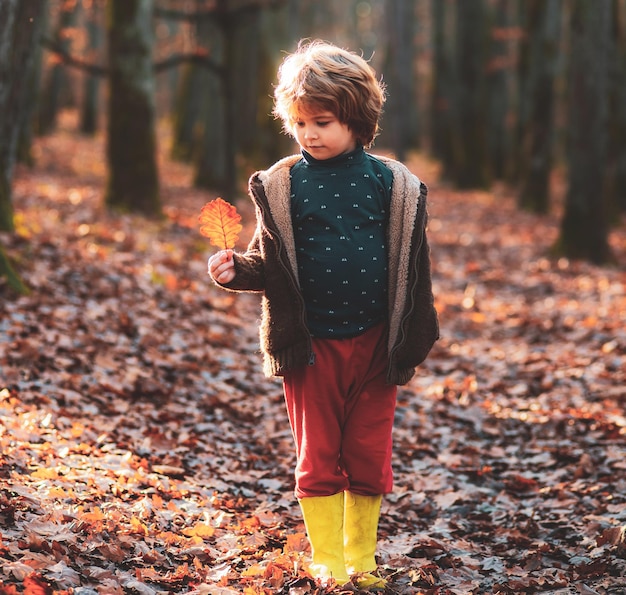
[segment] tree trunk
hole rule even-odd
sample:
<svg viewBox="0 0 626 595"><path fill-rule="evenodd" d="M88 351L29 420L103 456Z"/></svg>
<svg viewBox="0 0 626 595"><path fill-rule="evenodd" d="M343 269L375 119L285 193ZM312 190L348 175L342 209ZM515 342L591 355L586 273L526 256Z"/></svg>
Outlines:
<svg viewBox="0 0 626 595"><path fill-rule="evenodd" d="M55 62L47 71L39 99L38 134L48 134L56 128L58 111L63 107L75 104L71 82L67 67L61 62ZM72 36L67 34L69 29L75 27L78 10L79 2L63 2L54 36L56 43L66 52L70 52Z"/></svg>
<svg viewBox="0 0 626 595"><path fill-rule="evenodd" d="M14 227L11 191L16 148L29 76L35 44L39 38L43 5L42 0L3 0L0 4L0 231L12 232ZM26 288L14 271L3 247L0 245L0 278L5 278L10 286L18 292L25 292Z"/></svg>
<svg viewBox="0 0 626 595"><path fill-rule="evenodd" d="M24 57L15 54L14 38L17 33L18 12L21 5L20 0L9 0L0 4L0 231L14 231L13 209L11 195L11 186L15 155L15 145L17 138L15 134L15 112L20 104L19 99L22 93L21 85L22 79L16 77L18 61Z"/></svg>
<svg viewBox="0 0 626 595"><path fill-rule="evenodd" d="M529 118L522 137L522 150L520 166L520 175L521 189L517 200L520 208L537 213L547 213L550 205L550 177L553 161L555 102L555 82L560 43L561 23L561 0L528 0L526 7L528 11L528 22L527 33L529 48L528 78Z"/></svg>
<svg viewBox="0 0 626 595"><path fill-rule="evenodd" d="M205 109L204 137L195 180L197 186L216 189L221 192L226 200L234 201L238 192L237 183L238 179L236 158L241 155L242 148L252 153L253 134L256 127L256 106L258 82L258 57L260 46L260 24L258 8L253 6L233 11L225 0L221 0L217 5L216 25L218 29L213 46L213 56L222 66L221 76L211 77L210 86Z"/></svg>
<svg viewBox="0 0 626 595"><path fill-rule="evenodd" d="M236 26L231 34L233 39L231 57L232 63L228 69L233 72L232 85L232 107L236 116L233 120L233 136L236 141L235 152L250 155L254 154L257 134L257 109L259 94L259 85L261 26L261 12L260 7L248 10L236 20Z"/></svg>
<svg viewBox="0 0 626 595"><path fill-rule="evenodd" d="M454 161L450 177L458 188L487 188L491 181L491 176L487 152L486 117L485 111L486 99L486 52L489 42L486 30L487 19L484 0L463 0L457 2L456 35L456 75L454 137Z"/></svg>
<svg viewBox="0 0 626 595"><path fill-rule="evenodd" d="M20 128L16 153L16 158L18 162L31 166L35 163L32 153L32 146L35 130L39 98L43 59L43 49L40 39L45 29L48 18L49 6L48 0L42 0L42 12L38 26L38 38L34 43L32 62L28 77L28 88L26 92L20 123Z"/></svg>
<svg viewBox="0 0 626 595"><path fill-rule="evenodd" d="M12 178L18 137L28 90L29 73L31 69L35 46L39 38L43 4L42 0L3 0L0 4L0 231L13 231L14 227L11 194Z"/></svg>
<svg viewBox="0 0 626 595"><path fill-rule="evenodd" d="M20 277L16 272L8 256L5 251L4 247L0 244L0 282L4 279L10 288L19 294L26 294L30 292Z"/></svg>
<svg viewBox="0 0 626 595"><path fill-rule="evenodd" d="M292 21L294 17L291 6L285 5L282 10L263 11L261 22L259 57L258 87L256 91L256 115L257 123L256 128L255 153L249 155L249 159L253 160L249 167L250 171L271 166L278 159L294 151L294 140L282 131L282 124L279 120L272 117L273 103L273 85L276 79L276 71L286 49L291 49L292 40L286 32L292 33Z"/></svg>
<svg viewBox="0 0 626 595"><path fill-rule="evenodd" d="M185 162L193 161L201 146L201 131L203 127L203 117L205 110L205 105L208 99L209 79L213 75L202 66L194 63L183 65L180 82L175 101L175 110L173 116L173 140L171 150L171 155L173 159Z"/></svg>
<svg viewBox="0 0 626 595"><path fill-rule="evenodd" d="M207 82L207 91L202 115L203 135L197 158L194 184L198 187L216 190L224 195L225 200L231 200L230 191L234 183L229 177L234 169L234 159L232 143L228 130L231 122L228 116L228 82L225 75L219 74L215 77L212 73ZM225 33L222 26L213 26L211 53L213 59L222 66L224 74L228 68Z"/></svg>
<svg viewBox="0 0 626 595"><path fill-rule="evenodd" d="M450 45L448 41L452 36L447 33L449 25L450 4L449 0L431 0L433 41L433 63L431 107L430 141L433 155L442 162L444 171L448 172L452 169L453 157L453 148L452 139L454 119L452 93L454 84L453 79L453 70Z"/></svg>
<svg viewBox="0 0 626 595"><path fill-rule="evenodd" d="M517 51L517 78L515 92L515 118L512 137L511 158L506 175L506 181L513 186L521 186L523 150L522 145L530 118L530 103L529 90L531 45L529 37L526 33L529 29L527 0L515 0L516 7L515 11L517 25L522 32L520 36Z"/></svg>
<svg viewBox="0 0 626 595"><path fill-rule="evenodd" d="M98 125L98 98L100 83L99 77L90 74L86 74L83 83L83 90L84 90L81 107L80 127L81 133L92 135L97 131ZM85 8L87 12L85 25L87 36L87 45L88 55L93 63L98 63L102 45L102 27L101 8L98 2L92 1L90 5Z"/></svg>
<svg viewBox="0 0 626 595"><path fill-rule="evenodd" d="M605 190L605 165L607 134L607 104L612 0L571 0L571 45L570 56L568 129L569 183L557 251L569 258L584 259L600 265L611 259L608 238L607 209Z"/></svg>
<svg viewBox="0 0 626 595"><path fill-rule="evenodd" d="M610 103L609 114L609 137L608 158L610 177L608 192L608 200L612 207L611 219L618 219L620 214L626 212L626 0L614 0L613 38L614 42L612 53L609 99Z"/></svg>
<svg viewBox="0 0 626 595"><path fill-rule="evenodd" d="M492 14L489 20L491 31L490 35L491 41L486 77L488 101L487 118L487 140L488 158L495 178L502 179L505 174L509 157L511 141L508 123L508 114L511 109L510 92L510 76L509 41L508 36L510 12L509 7L511 0L494 0L491 8Z"/></svg>
<svg viewBox="0 0 626 595"><path fill-rule="evenodd" d="M149 216L161 216L161 207L156 157L155 112L155 85L152 61L153 32L153 0L109 0L107 20L108 28L110 78L107 145L107 157L109 169L105 205L116 210L136 212Z"/></svg>
<svg viewBox="0 0 626 595"><path fill-rule="evenodd" d="M383 68L388 87L388 95L382 127L384 144L392 149L398 159L404 160L410 146L417 145L415 132L418 113L414 88L415 68L414 29L414 0L385 0L385 7L387 34L387 57Z"/></svg>
<svg viewBox="0 0 626 595"><path fill-rule="evenodd" d="M175 98L175 105L173 117L173 141L171 151L172 158L186 162L191 162L197 157L202 145L201 133L203 128L203 119L209 95L210 78L215 75L201 65L192 63L184 65L181 72L180 83ZM213 46L220 41L215 39L217 33L213 23L206 20L200 20L193 24L193 30L196 42L201 50L205 51L215 58ZM202 6L204 0L196 0L196 5L198 9Z"/></svg>

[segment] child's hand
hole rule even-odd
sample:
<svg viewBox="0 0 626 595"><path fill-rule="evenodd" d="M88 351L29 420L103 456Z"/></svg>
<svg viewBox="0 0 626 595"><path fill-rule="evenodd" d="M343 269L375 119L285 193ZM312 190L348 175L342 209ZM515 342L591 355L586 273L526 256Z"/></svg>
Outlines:
<svg viewBox="0 0 626 595"><path fill-rule="evenodd" d="M233 256L233 251L229 249L220 251L210 257L208 261L208 272L212 279L217 282L222 284L226 284L230 282L234 279L236 274Z"/></svg>

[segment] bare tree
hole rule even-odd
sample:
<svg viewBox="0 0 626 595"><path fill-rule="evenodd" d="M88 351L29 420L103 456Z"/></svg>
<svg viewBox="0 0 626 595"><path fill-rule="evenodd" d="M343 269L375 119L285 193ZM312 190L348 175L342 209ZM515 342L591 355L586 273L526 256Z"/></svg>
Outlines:
<svg viewBox="0 0 626 595"><path fill-rule="evenodd" d="M609 100L609 141L607 161L609 165L610 178L608 192L608 198L612 208L611 219L617 219L621 213L626 213L626 0L613 0L613 29L612 33L613 47L611 65Z"/></svg>
<svg viewBox="0 0 626 595"><path fill-rule="evenodd" d="M182 65L179 85L177 86L174 104L172 158L183 161L192 161L198 154L205 106L209 98L210 77L214 74L197 62ZM215 54L212 47L213 25L208 19L199 19L189 24L198 53ZM203 4L203 0L195 0L196 9L200 10Z"/></svg>
<svg viewBox="0 0 626 595"><path fill-rule="evenodd" d="M152 57L153 41L153 0L109 0L108 15L109 98L107 143L108 179L105 202L112 209L138 212L151 216L161 215L161 207L156 155L155 108L155 81Z"/></svg>
<svg viewBox="0 0 626 595"><path fill-rule="evenodd" d="M487 18L485 0L461 0L456 3L456 43L455 62L454 119L455 132L452 169L448 175L459 188L471 188L488 187L491 181L491 174L487 151L486 119L485 108L487 96L486 91L486 68L489 39L487 29Z"/></svg>
<svg viewBox="0 0 626 595"><path fill-rule="evenodd" d="M40 94L38 103L39 109L37 130L39 134L47 134L56 128L58 111L63 107L74 104L72 92L73 87L70 83L70 76L66 67L61 62L55 62L48 70ZM71 36L66 33L76 26L78 13L80 8L79 0L70 0L61 3L53 37L58 45L68 51L71 45Z"/></svg>
<svg viewBox="0 0 626 595"><path fill-rule="evenodd" d="M86 134L94 134L98 126L98 98L100 83L100 77L87 73L83 82L83 98L81 106L80 119L80 131ZM87 41L86 46L88 55L95 61L99 56L103 45L102 8L101 3L94 0L85 5L85 24Z"/></svg>
<svg viewBox="0 0 626 595"><path fill-rule="evenodd" d="M226 0L219 0L212 18L212 54L218 65L211 78L205 104L203 138L198 157L195 182L198 186L216 188L222 192L228 200L234 200L237 194L237 183L238 177L236 157L246 151L250 152L257 128L257 106L260 82L261 21L262 7L271 8L274 4L250 1L234 5Z"/></svg>
<svg viewBox="0 0 626 595"><path fill-rule="evenodd" d="M612 0L571 0L571 41L568 98L569 102L568 119L568 188L557 250L569 258L585 259L598 264L605 263L611 259L608 237L607 203L605 188L605 163L607 144L608 80L612 13Z"/></svg>
<svg viewBox="0 0 626 595"><path fill-rule="evenodd" d="M512 19L511 9L513 0L491 0L488 26L490 30L489 34L490 42L486 68L487 108L487 141L488 159L492 168L493 176L498 179L504 179L510 159L511 145L511 133L509 124L511 107L511 76L513 71L510 48L511 41Z"/></svg>
<svg viewBox="0 0 626 595"><path fill-rule="evenodd" d="M0 231L12 232L14 227L11 191L16 149L28 79L28 73L32 64L33 51L39 39L42 8L42 0L3 0L0 4ZM25 287L14 271L2 247L0 245L0 277L6 278L10 286L19 291L25 291Z"/></svg>
<svg viewBox="0 0 626 595"><path fill-rule="evenodd" d="M36 127L39 102L39 91L41 75L43 67L43 49L39 39L34 45L31 66L28 71L27 85L23 95L21 123L16 154L17 161L32 167L34 160L32 151L33 140L37 132ZM38 22L39 36L43 35L48 22L49 0L42 0L42 13Z"/></svg>
<svg viewBox="0 0 626 595"><path fill-rule="evenodd" d="M393 150L399 160L404 160L409 147L417 144L415 132L418 112L416 99L414 95L416 63L414 37L415 8L413 0L386 0L385 8L387 32L387 55L383 69L388 86L389 95L387 101L383 123L385 144Z"/></svg>
<svg viewBox="0 0 626 595"><path fill-rule="evenodd" d="M449 41L451 37L448 33L451 9L450 0L431 0L432 20L432 33L433 55L432 69L431 120L430 129L432 153L444 164L444 171L450 171L453 161L453 105L452 96L454 83L453 78L452 45Z"/></svg>
<svg viewBox="0 0 626 595"><path fill-rule="evenodd" d="M528 0L524 6L528 14L527 29L528 59L527 96L529 108L528 122L523 132L520 171L521 187L517 202L521 208L537 213L545 213L549 210L550 198L550 175L552 170L554 147L555 92L561 33L562 5L561 0Z"/></svg>

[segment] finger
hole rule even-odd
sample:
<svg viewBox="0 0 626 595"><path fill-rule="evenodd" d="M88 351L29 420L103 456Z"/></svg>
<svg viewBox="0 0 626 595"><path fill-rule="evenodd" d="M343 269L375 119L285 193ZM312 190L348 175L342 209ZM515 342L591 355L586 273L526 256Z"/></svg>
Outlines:
<svg viewBox="0 0 626 595"><path fill-rule="evenodd" d="M218 267L224 263L228 262L229 258L225 251L221 251L212 255L208 260L208 269L209 273L213 272L214 273L217 271Z"/></svg>
<svg viewBox="0 0 626 595"><path fill-rule="evenodd" d="M218 280L222 283L227 283L232 280L233 277L231 269L229 269L221 272L218 278Z"/></svg>

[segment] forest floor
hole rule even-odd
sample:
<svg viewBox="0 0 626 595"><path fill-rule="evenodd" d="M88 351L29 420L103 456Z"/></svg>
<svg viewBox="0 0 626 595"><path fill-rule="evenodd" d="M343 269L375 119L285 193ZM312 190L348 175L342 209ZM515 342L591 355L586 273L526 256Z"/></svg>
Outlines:
<svg viewBox="0 0 626 595"><path fill-rule="evenodd" d="M206 274L206 259L214 250L198 232L198 210L216 195L191 188L191 169L167 159L167 136L162 137L160 163L166 219L158 222L107 214L102 203L105 174L103 139L77 136L72 117L66 116L57 134L36 141L34 168L17 167L14 196L18 234L1 238L32 292L19 298L0 285L0 594L149 595L172 593L203 595L328 593L306 575L307 543L293 488L294 453L279 381L262 377L257 334L259 297L227 294L214 287ZM408 163L430 187L430 236L441 338L412 381L399 391L394 456L395 488L383 501L378 555L391 594L448 595L542 593L592 595L626 593L626 226L610 235L618 266L602 268L549 256L558 231L558 215L539 217L516 211L514 196L502 186L491 192L455 192L439 180L437 165L418 155ZM237 205L244 218L242 246L251 238L252 213L245 199Z"/></svg>

